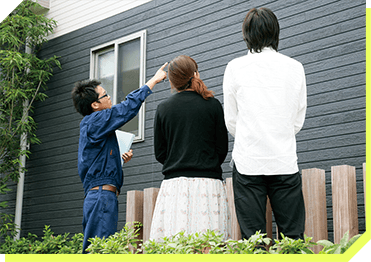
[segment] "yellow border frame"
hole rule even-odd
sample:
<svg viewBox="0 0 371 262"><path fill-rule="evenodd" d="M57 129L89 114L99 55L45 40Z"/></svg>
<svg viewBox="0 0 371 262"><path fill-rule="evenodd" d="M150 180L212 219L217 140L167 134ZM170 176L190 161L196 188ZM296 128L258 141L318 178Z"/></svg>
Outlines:
<svg viewBox="0 0 371 262"><path fill-rule="evenodd" d="M183 259L192 260L192 262L203 262L210 261L214 262L219 261L223 262L237 259L263 261L277 261L281 260L287 262L291 261L296 262L300 259L300 261L312 261L314 258L317 261L326 261L334 259L337 261L349 261L371 240L370 231L366 231L344 254L340 255L273 255L275 256L264 254L266 255L5 255L6 261L23 261L27 258L27 261L48 262L52 261L59 262L64 262L69 259L80 261L85 260L91 262L100 262L103 260L110 259L109 256L116 256L111 259L118 260L133 260L136 262L148 262L148 260L159 259L163 262L167 261L172 262ZM371 8L366 8L366 86L371 86L371 74L367 74L371 69L371 14ZM366 88L366 158L366 162L371 163L368 159L370 158L369 149L367 146L367 142L370 136L367 131L369 128L369 124L367 121L370 117L369 109L367 111L367 106L370 102L371 93L370 88ZM366 184L367 192L370 192L370 179L368 173L370 173L371 168L367 168L367 175L368 179ZM370 212L367 212L370 208L366 212L366 230L368 225L370 225ZM371 203L371 193L367 193L367 203Z"/></svg>

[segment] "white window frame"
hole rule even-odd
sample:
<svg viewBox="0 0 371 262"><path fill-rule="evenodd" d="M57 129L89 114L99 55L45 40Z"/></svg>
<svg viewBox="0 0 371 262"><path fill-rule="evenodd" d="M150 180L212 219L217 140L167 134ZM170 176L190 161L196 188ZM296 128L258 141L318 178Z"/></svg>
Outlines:
<svg viewBox="0 0 371 262"><path fill-rule="evenodd" d="M115 71L114 75L112 101L115 102L117 95L117 87L118 77L117 72L118 68L119 46L121 44L135 39L140 38L140 70L139 88L145 84L146 68L146 43L147 31L143 30L132 34L104 44L94 47L90 49L90 79L96 78L97 72L97 65L96 67L97 60L96 58L98 53L105 52L105 48L113 47L114 49L115 65L114 69ZM133 142L139 142L144 141L145 127L145 103L144 101L138 114L138 135L135 137Z"/></svg>

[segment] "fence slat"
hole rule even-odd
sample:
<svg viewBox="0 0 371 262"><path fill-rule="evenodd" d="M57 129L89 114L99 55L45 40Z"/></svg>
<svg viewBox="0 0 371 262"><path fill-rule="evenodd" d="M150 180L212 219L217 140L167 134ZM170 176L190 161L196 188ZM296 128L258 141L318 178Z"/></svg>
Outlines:
<svg viewBox="0 0 371 262"><path fill-rule="evenodd" d="M152 219L159 190L159 188L147 188L145 189L144 190L144 194L143 215L143 242L147 241L149 239L151 227Z"/></svg>
<svg viewBox="0 0 371 262"><path fill-rule="evenodd" d="M228 205L229 209L231 218L231 237L233 240L237 240L241 239L241 234L239 224L237 219L234 201L234 196L233 187L232 178L227 178L226 181L226 186Z"/></svg>
<svg viewBox="0 0 371 262"><path fill-rule="evenodd" d="M305 205L306 216L305 229L305 234L308 236L313 237L312 241L316 242L319 240L323 240L328 238L327 225L326 197L326 191L325 170L314 168L310 169L306 169L302 170L302 181L303 193ZM320 246L315 246L311 249L317 254L323 248Z"/></svg>
<svg viewBox="0 0 371 262"><path fill-rule="evenodd" d="M138 191L135 190L131 191L127 191L127 195L126 214L126 223L128 223L136 221L140 222L144 225L143 216L143 195L144 197L143 191ZM140 229L138 239L142 239L143 237L143 229Z"/></svg>
<svg viewBox="0 0 371 262"><path fill-rule="evenodd" d="M272 213L272 209L269 198L267 197L266 214L266 227L267 237L273 239L273 227L272 220L273 222ZM271 244L273 244L272 242ZM278 233L278 230L277 231Z"/></svg>
<svg viewBox="0 0 371 262"><path fill-rule="evenodd" d="M353 237L353 236L358 234L358 217L357 204L356 181L356 174L355 167L346 165L340 166L334 166L331 168L332 182L332 200L333 204L334 236L334 242L339 243L344 234L349 230L349 237Z"/></svg>

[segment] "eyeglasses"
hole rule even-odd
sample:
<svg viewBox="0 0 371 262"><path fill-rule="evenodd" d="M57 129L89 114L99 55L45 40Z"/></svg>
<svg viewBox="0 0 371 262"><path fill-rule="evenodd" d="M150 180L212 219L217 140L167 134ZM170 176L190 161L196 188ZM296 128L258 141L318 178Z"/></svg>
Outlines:
<svg viewBox="0 0 371 262"><path fill-rule="evenodd" d="M106 94L97 99L98 100L99 100L105 97L109 97L108 96L107 92Z"/></svg>

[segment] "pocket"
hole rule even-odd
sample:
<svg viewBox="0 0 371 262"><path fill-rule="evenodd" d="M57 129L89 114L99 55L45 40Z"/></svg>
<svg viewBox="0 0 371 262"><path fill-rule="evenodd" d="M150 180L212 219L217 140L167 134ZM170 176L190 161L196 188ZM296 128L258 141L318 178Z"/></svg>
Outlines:
<svg viewBox="0 0 371 262"><path fill-rule="evenodd" d="M103 190L105 191L102 191L101 199L102 205L102 212L105 213L116 213L118 210L118 201L115 193L114 192Z"/></svg>
<svg viewBox="0 0 371 262"><path fill-rule="evenodd" d="M96 208L98 197L98 190L92 190L88 192L84 200L83 207L83 220L82 224L84 229L86 225L90 219L90 218L93 213L95 208Z"/></svg>
<svg viewBox="0 0 371 262"><path fill-rule="evenodd" d="M100 214L101 216L100 223L101 237L105 236L106 237L113 234L117 231L118 213L118 201L116 196L114 192L104 190L103 189L101 193L100 204L101 210Z"/></svg>
<svg viewBox="0 0 371 262"><path fill-rule="evenodd" d="M121 171L117 170L121 167L121 161L118 148L111 147L113 148L109 148L106 153L106 161L104 170L105 176L114 177L118 176L116 175Z"/></svg>

